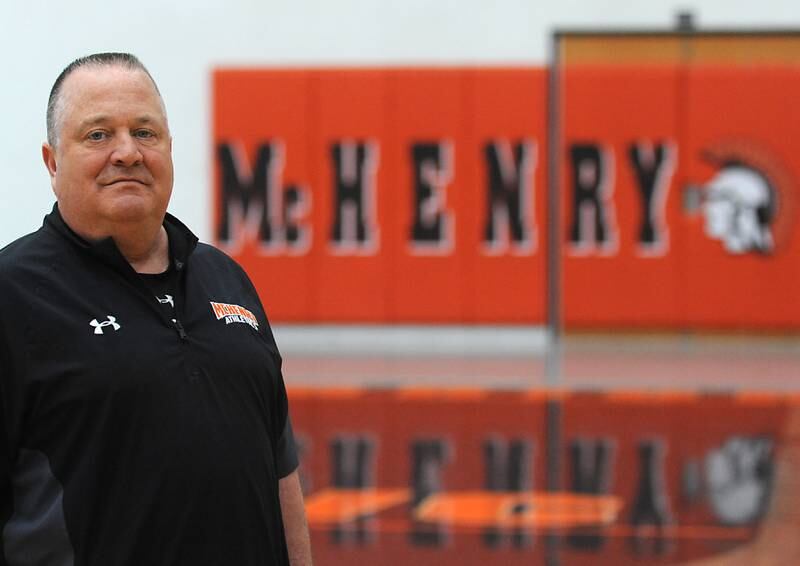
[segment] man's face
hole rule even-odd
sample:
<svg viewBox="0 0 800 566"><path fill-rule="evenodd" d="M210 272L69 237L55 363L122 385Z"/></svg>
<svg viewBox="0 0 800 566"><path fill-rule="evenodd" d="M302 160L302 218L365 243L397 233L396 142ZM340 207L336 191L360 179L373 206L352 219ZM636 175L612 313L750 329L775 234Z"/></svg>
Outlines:
<svg viewBox="0 0 800 566"><path fill-rule="evenodd" d="M173 184L173 169L171 153L171 138L160 98L150 78L143 71L106 67L84 67L73 72L62 85L62 105L57 127L58 144L55 148L44 144L43 155L62 214L70 227L84 237L94 239L116 234L121 230L135 230L137 226L160 224L166 210Z"/></svg>

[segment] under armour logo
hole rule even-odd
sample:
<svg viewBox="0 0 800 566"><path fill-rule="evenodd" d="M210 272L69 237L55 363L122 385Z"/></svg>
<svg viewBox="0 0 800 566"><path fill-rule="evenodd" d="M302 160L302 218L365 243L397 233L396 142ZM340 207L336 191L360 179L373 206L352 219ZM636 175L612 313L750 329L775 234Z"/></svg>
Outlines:
<svg viewBox="0 0 800 566"><path fill-rule="evenodd" d="M172 295L166 294L165 294L164 298L157 297L159 303L164 304L168 304L173 308L175 308Z"/></svg>
<svg viewBox="0 0 800 566"><path fill-rule="evenodd" d="M110 315L106 315L108 320L100 322L96 319L91 320L89 324L94 328L94 334L103 334L103 327L112 326L113 330L116 331L122 327L116 321L115 317Z"/></svg>

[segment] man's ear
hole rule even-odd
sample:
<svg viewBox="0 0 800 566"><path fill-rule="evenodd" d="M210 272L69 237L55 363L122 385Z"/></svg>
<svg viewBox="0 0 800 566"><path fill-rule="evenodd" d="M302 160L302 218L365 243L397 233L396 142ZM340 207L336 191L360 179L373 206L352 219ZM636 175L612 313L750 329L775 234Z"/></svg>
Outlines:
<svg viewBox="0 0 800 566"><path fill-rule="evenodd" d="M56 151L49 143L45 142L42 146L42 157L49 174L51 182L51 186L55 193L55 180L57 168Z"/></svg>

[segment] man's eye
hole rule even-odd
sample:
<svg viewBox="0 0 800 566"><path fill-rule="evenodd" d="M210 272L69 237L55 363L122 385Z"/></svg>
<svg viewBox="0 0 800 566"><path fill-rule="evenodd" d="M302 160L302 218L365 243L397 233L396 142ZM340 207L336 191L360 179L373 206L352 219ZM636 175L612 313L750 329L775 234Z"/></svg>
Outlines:
<svg viewBox="0 0 800 566"><path fill-rule="evenodd" d="M104 139L106 137L105 132L101 131L93 131L88 134L87 138L93 141L100 141Z"/></svg>
<svg viewBox="0 0 800 566"><path fill-rule="evenodd" d="M133 134L137 137L142 139L146 139L154 137L155 134L152 131L148 130L138 130Z"/></svg>

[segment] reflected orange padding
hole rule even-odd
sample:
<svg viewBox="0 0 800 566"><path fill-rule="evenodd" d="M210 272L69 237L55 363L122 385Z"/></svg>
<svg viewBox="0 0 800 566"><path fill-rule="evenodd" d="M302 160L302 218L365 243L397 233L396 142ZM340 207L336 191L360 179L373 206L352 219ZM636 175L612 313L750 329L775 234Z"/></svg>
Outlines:
<svg viewBox="0 0 800 566"><path fill-rule="evenodd" d="M416 509L415 518L420 521L442 523L458 526L507 527L570 527L607 525L615 521L622 506L620 497L579 495L570 493L525 492L521 493L508 492L465 491L438 494L430 497Z"/></svg>
<svg viewBox="0 0 800 566"><path fill-rule="evenodd" d="M307 497L305 504L307 517L309 524L337 523L350 521L386 510L392 507L408 502L410 498L410 489L325 489Z"/></svg>

